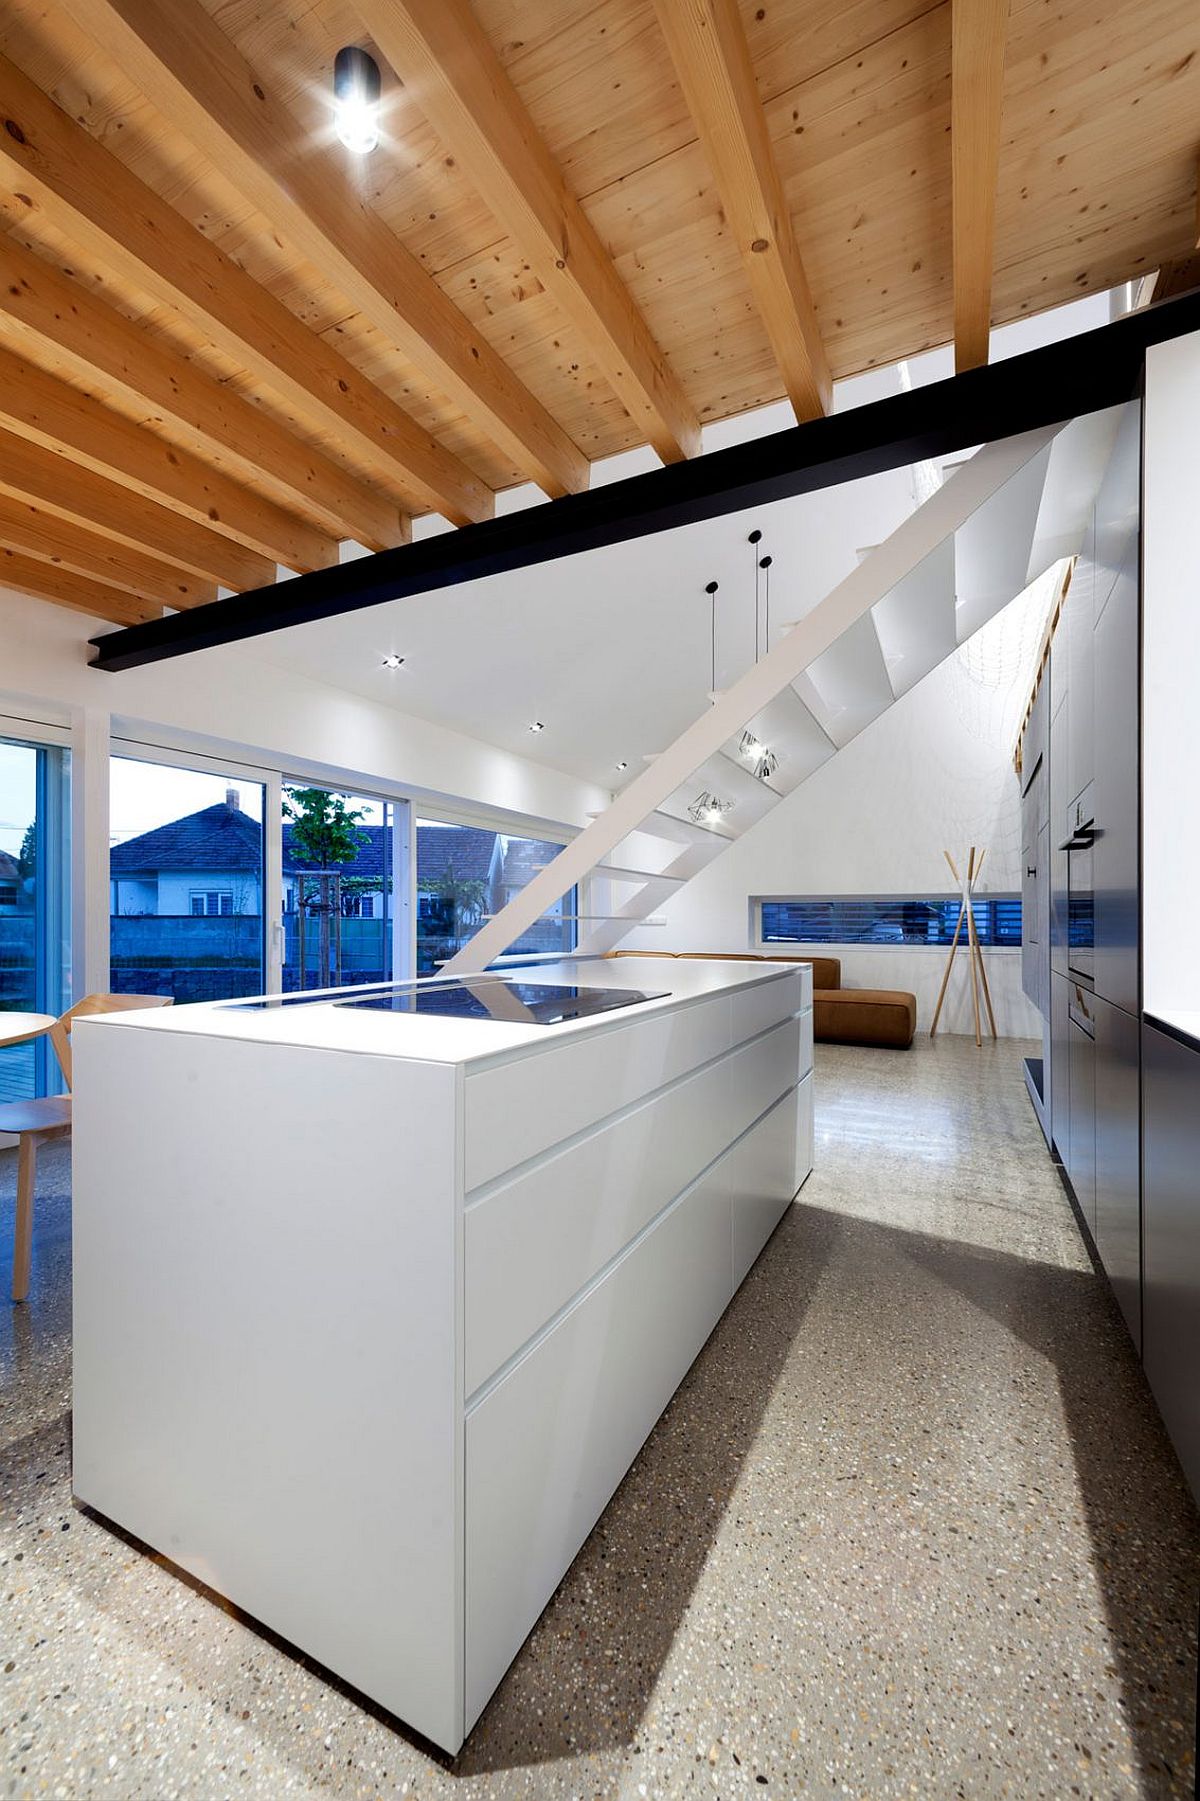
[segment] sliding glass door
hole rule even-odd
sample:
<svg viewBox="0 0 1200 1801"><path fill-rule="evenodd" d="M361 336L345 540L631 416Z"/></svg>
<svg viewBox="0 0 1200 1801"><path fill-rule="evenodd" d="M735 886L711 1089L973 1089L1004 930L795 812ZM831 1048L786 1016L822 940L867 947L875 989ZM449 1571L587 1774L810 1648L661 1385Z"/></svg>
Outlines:
<svg viewBox="0 0 1200 1801"><path fill-rule="evenodd" d="M563 848L561 843L509 833L501 830L420 818L417 825L416 866L417 890L417 973L431 974L468 942L487 917L495 913ZM510 947L511 954L569 953L576 945L576 890L572 890Z"/></svg>
<svg viewBox="0 0 1200 1801"><path fill-rule="evenodd" d="M296 782L284 782L282 832L283 953L282 983L284 992L385 982L408 974L408 804Z"/></svg>
<svg viewBox="0 0 1200 1801"><path fill-rule="evenodd" d="M112 992L168 994L178 1003L256 995L265 990L263 783L238 776L115 755L110 765L110 979Z"/></svg>
<svg viewBox="0 0 1200 1801"><path fill-rule="evenodd" d="M69 753L62 747L0 736L0 1010L58 1014L66 1008L70 996L69 913L66 890ZM58 1088L57 1069L44 1041L0 1049L0 1100L24 1098Z"/></svg>

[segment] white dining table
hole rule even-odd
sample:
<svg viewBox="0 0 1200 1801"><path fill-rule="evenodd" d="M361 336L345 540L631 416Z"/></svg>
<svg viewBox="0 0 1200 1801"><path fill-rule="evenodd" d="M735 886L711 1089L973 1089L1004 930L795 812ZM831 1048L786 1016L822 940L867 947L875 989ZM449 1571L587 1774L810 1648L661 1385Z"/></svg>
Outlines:
<svg viewBox="0 0 1200 1801"><path fill-rule="evenodd" d="M0 1048L17 1044L36 1038L46 1033L55 1022L58 1016L17 1010L0 1010Z"/></svg>

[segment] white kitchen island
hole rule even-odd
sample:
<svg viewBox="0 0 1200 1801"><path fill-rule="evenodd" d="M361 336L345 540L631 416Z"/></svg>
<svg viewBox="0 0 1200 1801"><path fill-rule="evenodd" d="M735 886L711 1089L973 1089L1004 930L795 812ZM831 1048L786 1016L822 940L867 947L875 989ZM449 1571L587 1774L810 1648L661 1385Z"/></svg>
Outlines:
<svg viewBox="0 0 1200 1801"><path fill-rule="evenodd" d="M220 1003L80 1020L74 1042L74 1494L447 1750L456 1751L812 1165L812 973L806 965L625 959L537 966L471 980L468 1017L409 1012L410 1001L349 990L266 1005ZM551 1025L527 985L651 991L659 997Z"/></svg>

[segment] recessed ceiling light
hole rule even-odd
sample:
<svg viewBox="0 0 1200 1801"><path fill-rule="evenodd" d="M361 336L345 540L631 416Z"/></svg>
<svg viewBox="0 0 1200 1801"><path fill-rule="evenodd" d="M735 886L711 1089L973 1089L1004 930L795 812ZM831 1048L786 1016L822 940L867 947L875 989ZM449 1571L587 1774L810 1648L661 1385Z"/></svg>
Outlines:
<svg viewBox="0 0 1200 1801"><path fill-rule="evenodd" d="M375 149L379 141L379 111L381 87L379 66L362 47L350 45L337 50L334 67L335 131L341 143L354 154L365 154Z"/></svg>
<svg viewBox="0 0 1200 1801"><path fill-rule="evenodd" d="M540 733L545 729L544 722L539 721L535 721L530 723L528 728L531 733Z"/></svg>
<svg viewBox="0 0 1200 1801"><path fill-rule="evenodd" d="M383 658L381 666L386 669L396 669L402 667L405 661L404 657L396 653L391 653Z"/></svg>
<svg viewBox="0 0 1200 1801"><path fill-rule="evenodd" d="M628 762L625 760L621 760L616 763L616 769L621 772L627 770L628 766Z"/></svg>

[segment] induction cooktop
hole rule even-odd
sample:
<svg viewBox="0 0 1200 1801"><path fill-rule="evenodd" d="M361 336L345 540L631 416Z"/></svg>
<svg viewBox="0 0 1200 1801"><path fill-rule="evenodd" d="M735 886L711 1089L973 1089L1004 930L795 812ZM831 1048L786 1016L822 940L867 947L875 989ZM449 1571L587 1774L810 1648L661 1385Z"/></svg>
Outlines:
<svg viewBox="0 0 1200 1801"><path fill-rule="evenodd" d="M330 1005L349 1009L503 1021L509 1023L553 1025L669 996L667 992L522 981L499 975L482 975L442 982L420 981L371 990L353 998L335 999L328 994L290 994L230 1004L254 1010L310 1005Z"/></svg>
<svg viewBox="0 0 1200 1801"><path fill-rule="evenodd" d="M479 1019L496 1019L512 1023L551 1025L666 997L665 991L653 992L628 989L524 982L486 977L431 985L418 984L333 1004L351 1009L411 1013Z"/></svg>

